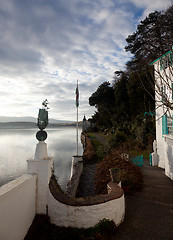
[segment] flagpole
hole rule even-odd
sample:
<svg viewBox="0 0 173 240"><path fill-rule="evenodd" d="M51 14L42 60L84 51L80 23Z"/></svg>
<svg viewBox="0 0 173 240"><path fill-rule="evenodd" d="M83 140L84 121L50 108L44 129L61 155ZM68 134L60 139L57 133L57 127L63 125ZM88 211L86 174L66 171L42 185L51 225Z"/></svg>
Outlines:
<svg viewBox="0 0 173 240"><path fill-rule="evenodd" d="M78 155L78 106L77 108L77 157Z"/></svg>
<svg viewBox="0 0 173 240"><path fill-rule="evenodd" d="M77 127L76 125L77 131L77 137L76 135L77 139L76 138L77 142L77 157L78 155L78 110L79 100L78 98L76 103L77 111L77 124L76 122ZM77 93L76 93L78 96L79 98L78 85L78 79L77 82Z"/></svg>

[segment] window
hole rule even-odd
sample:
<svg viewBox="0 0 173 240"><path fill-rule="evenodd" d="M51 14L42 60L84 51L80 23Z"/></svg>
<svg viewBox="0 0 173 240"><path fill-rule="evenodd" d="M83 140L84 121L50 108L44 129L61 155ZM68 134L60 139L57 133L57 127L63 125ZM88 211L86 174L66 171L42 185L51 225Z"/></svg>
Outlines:
<svg viewBox="0 0 173 240"><path fill-rule="evenodd" d="M169 54L163 56L162 58L161 56L160 63L160 70L163 70L167 68L168 67L173 65L173 53L171 52L167 53Z"/></svg>
<svg viewBox="0 0 173 240"><path fill-rule="evenodd" d="M162 102L172 102L173 98L173 83L171 83L171 86L162 85L160 89L162 97Z"/></svg>
<svg viewBox="0 0 173 240"><path fill-rule="evenodd" d="M168 134L169 134L173 135L173 115L171 119L171 117L167 117L167 122Z"/></svg>
<svg viewBox="0 0 173 240"><path fill-rule="evenodd" d="M172 118L167 116L168 115L163 115L162 118L162 135L169 134L173 135L173 116L172 114Z"/></svg>
<svg viewBox="0 0 173 240"><path fill-rule="evenodd" d="M163 115L162 118L162 135L168 134L169 130L168 132L167 118L167 115Z"/></svg>

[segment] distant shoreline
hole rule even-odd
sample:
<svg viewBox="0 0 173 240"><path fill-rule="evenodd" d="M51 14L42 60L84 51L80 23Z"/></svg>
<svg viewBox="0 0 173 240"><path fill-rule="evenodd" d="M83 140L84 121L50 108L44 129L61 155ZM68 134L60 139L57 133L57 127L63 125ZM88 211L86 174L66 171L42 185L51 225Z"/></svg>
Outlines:
<svg viewBox="0 0 173 240"><path fill-rule="evenodd" d="M0 129L38 129L37 124L34 122L0 122ZM75 121L74 123L49 123L46 129L62 127L75 127L76 125ZM82 126L82 122L79 122L79 126Z"/></svg>

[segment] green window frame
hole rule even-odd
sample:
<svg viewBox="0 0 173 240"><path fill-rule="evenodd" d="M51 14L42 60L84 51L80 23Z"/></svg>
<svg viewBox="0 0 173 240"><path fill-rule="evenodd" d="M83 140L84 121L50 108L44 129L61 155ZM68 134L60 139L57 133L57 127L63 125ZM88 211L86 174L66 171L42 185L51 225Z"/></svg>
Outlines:
<svg viewBox="0 0 173 240"><path fill-rule="evenodd" d="M167 121L167 115L166 114L162 116L162 136L166 134L168 134L168 130Z"/></svg>

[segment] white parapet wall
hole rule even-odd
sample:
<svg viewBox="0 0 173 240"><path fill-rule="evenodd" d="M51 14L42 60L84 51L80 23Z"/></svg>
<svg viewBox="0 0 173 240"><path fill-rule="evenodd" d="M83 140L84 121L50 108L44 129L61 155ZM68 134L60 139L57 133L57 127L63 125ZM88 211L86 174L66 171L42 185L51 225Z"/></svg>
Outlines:
<svg viewBox="0 0 173 240"><path fill-rule="evenodd" d="M32 175L27 174L20 177L15 180L8 183L0 187L0 240L23 240L35 216L36 210L36 187L37 175Z"/></svg>
<svg viewBox="0 0 173 240"><path fill-rule="evenodd" d="M72 197L75 197L76 195L76 194L78 187L81 175L82 175L83 169L83 165L82 156L78 157L78 161L74 162L75 155L72 159L71 174L70 180L68 181L67 186L66 194Z"/></svg>
<svg viewBox="0 0 173 240"><path fill-rule="evenodd" d="M32 159L27 160L28 169L28 173L31 174L37 174L38 178L37 185L37 195L36 208L36 212L39 214L45 214L47 213L48 201L48 187L50 178L52 173L53 167L53 159L52 157L48 157L47 152L47 145L45 142L41 141L36 145L35 157Z"/></svg>
<svg viewBox="0 0 173 240"><path fill-rule="evenodd" d="M116 183L110 182L108 188L110 189L106 195L98 195L93 197L81 198L72 198L62 193L55 184L51 182L50 186L48 215L50 216L52 223L58 226L71 227L84 228L88 228L93 226L97 224L100 220L105 219L113 220L117 226L123 221L125 213L125 201L123 191Z"/></svg>

